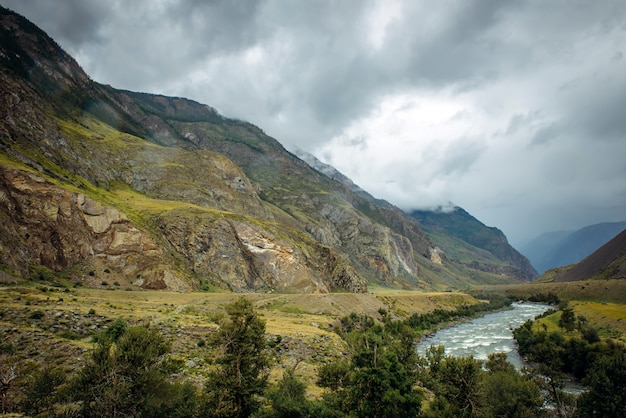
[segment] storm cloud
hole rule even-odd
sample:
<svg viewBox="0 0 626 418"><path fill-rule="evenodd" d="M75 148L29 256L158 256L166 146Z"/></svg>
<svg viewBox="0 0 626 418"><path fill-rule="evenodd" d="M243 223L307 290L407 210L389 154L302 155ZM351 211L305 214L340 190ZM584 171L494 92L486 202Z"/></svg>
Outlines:
<svg viewBox="0 0 626 418"><path fill-rule="evenodd" d="M305 1L269 0L250 1L148 0L121 1L77 0L3 0L3 5L17 11L43 28L77 59L94 80L120 88L186 97L211 105L226 115L255 123L290 149L302 148L337 168L371 193L408 210L457 203L488 225L500 227L515 244L548 230L574 229L597 222L626 220L626 2L619 0L542 1L452 0L438 2L405 0Z"/></svg>

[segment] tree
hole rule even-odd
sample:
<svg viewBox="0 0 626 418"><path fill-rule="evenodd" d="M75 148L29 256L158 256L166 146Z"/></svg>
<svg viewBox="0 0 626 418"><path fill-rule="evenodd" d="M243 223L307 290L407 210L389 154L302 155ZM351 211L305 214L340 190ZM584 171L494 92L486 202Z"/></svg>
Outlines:
<svg viewBox="0 0 626 418"><path fill-rule="evenodd" d="M590 390L582 395L579 400L580 415L584 417L621 417L626 416L626 353L622 352L610 356L602 357L595 362L584 382L590 387Z"/></svg>
<svg viewBox="0 0 626 418"><path fill-rule="evenodd" d="M530 376L520 374L506 359L506 354L502 353L489 354L489 358L485 365L487 372L482 381L483 410L482 414L487 417L526 417L531 418L539 415L543 404L540 389Z"/></svg>
<svg viewBox="0 0 626 418"><path fill-rule="evenodd" d="M25 388L25 394L26 400L23 404L22 410L31 415L35 416L45 411L51 410L60 399L59 387L66 382L66 373L61 369L46 365L43 369L35 371L31 376Z"/></svg>
<svg viewBox="0 0 626 418"><path fill-rule="evenodd" d="M445 356L438 364L435 370L431 369L431 388L435 393L435 399L430 408L431 416L470 417L479 416L481 403L481 395L480 391L483 374L481 361L475 359L471 356L467 357L461 357Z"/></svg>
<svg viewBox="0 0 626 418"><path fill-rule="evenodd" d="M419 413L421 405L421 395L414 389L417 379L417 357L414 353L414 335L408 327L394 327L390 321L385 326L373 325L366 329L354 330L346 336L352 352L349 362L341 361L324 366L319 371L318 384L333 391L327 404L340 409L346 414L362 417L381 417L414 416Z"/></svg>
<svg viewBox="0 0 626 418"><path fill-rule="evenodd" d="M306 391L306 384L295 376L294 370L290 368L286 370L281 379L274 390L270 392L269 396L274 414L273 416L282 418L299 417L309 416L310 403L305 397Z"/></svg>
<svg viewBox="0 0 626 418"><path fill-rule="evenodd" d="M141 326L136 326L124 329L115 343L106 333L99 335L90 360L78 373L72 384L73 400L82 401L82 417L101 417L124 416L134 417L145 416L158 416L157 412L168 405L170 386L165 379L176 370L169 358L170 346L157 330Z"/></svg>
<svg viewBox="0 0 626 418"><path fill-rule="evenodd" d="M16 370L17 366L14 362L9 362L6 358L2 358L2 362L0 364L0 395L2 407L2 414L9 412L9 404L10 406L9 397L9 392L18 376Z"/></svg>
<svg viewBox="0 0 626 418"><path fill-rule="evenodd" d="M220 353L216 360L217 368L210 371L208 380L205 386L205 398L203 404L203 411L207 416L222 417L248 417L259 408L258 396L262 394L267 386L269 359L265 351L266 346L265 333L265 321L258 317L253 308L252 302L243 297L224 307L229 317L220 324L220 328L211 339L210 344L219 349Z"/></svg>
<svg viewBox="0 0 626 418"><path fill-rule="evenodd" d="M568 331L573 331L576 326L576 316L572 307L565 307L562 311L561 316L559 320L559 326L564 329Z"/></svg>

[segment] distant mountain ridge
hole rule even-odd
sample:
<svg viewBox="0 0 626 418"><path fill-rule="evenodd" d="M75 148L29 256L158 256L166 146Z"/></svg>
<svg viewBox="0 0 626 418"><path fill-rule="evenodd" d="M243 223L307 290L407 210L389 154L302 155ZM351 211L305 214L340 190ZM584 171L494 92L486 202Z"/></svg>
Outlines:
<svg viewBox="0 0 626 418"><path fill-rule="evenodd" d="M575 265L570 268L566 269L555 277L554 281L561 282L588 280L626 279L626 228L591 254Z"/></svg>
<svg viewBox="0 0 626 418"><path fill-rule="evenodd" d="M521 251L527 257L540 274L548 269L577 263L592 253L618 234L626 227L626 221L620 222L605 222L587 226L575 231L564 231L545 233L522 246Z"/></svg>
<svg viewBox="0 0 626 418"><path fill-rule="evenodd" d="M447 255L421 227L418 221L399 209L334 176L329 177L291 153L257 127L243 121L225 118L211 107L186 99L120 90L92 81L76 62L39 28L15 13L0 7L0 87L4 93L0 98L0 265L26 278L52 270L76 283L107 288L114 277L121 287L186 290L217 287L237 291L328 292L337 290L365 292L369 283L413 289L451 289L476 284L525 280L533 273L511 259L498 257L508 252L506 239L500 241L504 249L480 250L464 241L456 241L473 258L469 263ZM450 242L457 238L445 233Z"/></svg>

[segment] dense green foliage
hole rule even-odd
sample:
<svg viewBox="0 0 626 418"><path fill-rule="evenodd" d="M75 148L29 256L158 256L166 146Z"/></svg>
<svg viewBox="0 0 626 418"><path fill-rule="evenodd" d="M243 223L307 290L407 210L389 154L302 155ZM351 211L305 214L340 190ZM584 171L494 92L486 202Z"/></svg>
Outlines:
<svg viewBox="0 0 626 418"><path fill-rule="evenodd" d="M530 320L514 331L514 336L518 343L520 354L524 355L531 361L539 364L536 370L540 377L550 401L560 416L576 413L582 417L605 416L623 416L626 412L626 350L623 344L609 339L601 341L596 330L587 324L584 317L576 317L573 310L565 301L560 304L560 317L558 323L562 330L549 332L546 326L538 331ZM589 391L583 394L577 401L570 395L563 391L566 374L572 375L590 387Z"/></svg>
<svg viewBox="0 0 626 418"><path fill-rule="evenodd" d="M419 412L421 404L421 396L415 389L418 377L418 357L414 348L415 332L403 322L388 322L383 325L376 324L363 318L356 327L352 327L345 337L352 351L351 359L328 364L320 369L318 385L331 389L326 401L346 415L353 415L363 417L375 417L414 416Z"/></svg>
<svg viewBox="0 0 626 418"><path fill-rule="evenodd" d="M31 375L24 392L26 400L23 404L22 409L25 413L35 416L52 409L55 404L62 400L63 394L59 389L65 384L67 377L63 370L49 366L47 366L42 369L36 371Z"/></svg>
<svg viewBox="0 0 626 418"><path fill-rule="evenodd" d="M171 386L165 380L175 369L175 365L168 357L170 346L155 329L138 326L125 328L116 340L104 332L98 339L90 360L78 374L72 384L71 396L73 400L80 401L82 416L95 417L123 415L128 416L157 416L167 407Z"/></svg>
<svg viewBox="0 0 626 418"><path fill-rule="evenodd" d="M594 328L578 323L577 327L581 328L582 333L568 336L558 331L550 332L544 329L538 331L533 329L533 321L530 320L514 331L514 336L518 343L520 353L527 357L529 361L543 364L558 372L573 374L576 378L585 378L595 361L604 356L610 356L623 352L624 348L621 344L608 340L600 341Z"/></svg>
<svg viewBox="0 0 626 418"><path fill-rule="evenodd" d="M496 353L489 356L489 360L485 364L488 373L483 380L483 395L488 404L483 406L489 411L485 416L502 417L535 417L540 415L543 402L539 385L532 379L532 375L517 372L511 364L506 361L506 355L502 353Z"/></svg>
<svg viewBox="0 0 626 418"><path fill-rule="evenodd" d="M626 416L626 353L622 352L607 356L603 356L596 361L590 369L585 381L590 388L589 392L582 395L579 402L582 416L591 417Z"/></svg>

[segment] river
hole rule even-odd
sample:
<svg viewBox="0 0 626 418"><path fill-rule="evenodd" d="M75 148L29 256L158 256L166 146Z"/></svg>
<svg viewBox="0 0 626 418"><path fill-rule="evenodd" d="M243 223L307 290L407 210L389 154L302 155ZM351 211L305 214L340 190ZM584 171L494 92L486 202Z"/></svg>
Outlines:
<svg viewBox="0 0 626 418"><path fill-rule="evenodd" d="M534 318L552 307L548 305L532 303L512 303L512 309L493 313L472 320L439 330L433 335L423 339L418 345L417 349L419 354L423 356L428 348L432 345L444 345L446 354L459 357L472 355L475 359L486 360L490 353L501 352L507 353L508 361L517 368L521 368L524 364L517 350L517 346L512 334L512 330L518 327L528 320Z"/></svg>

